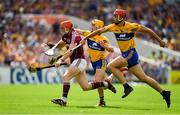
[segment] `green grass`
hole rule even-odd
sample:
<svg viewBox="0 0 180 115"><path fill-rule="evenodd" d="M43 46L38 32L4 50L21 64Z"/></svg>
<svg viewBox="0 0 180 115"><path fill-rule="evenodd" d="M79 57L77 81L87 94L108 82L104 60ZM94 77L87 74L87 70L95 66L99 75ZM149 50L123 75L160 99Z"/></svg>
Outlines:
<svg viewBox="0 0 180 115"><path fill-rule="evenodd" d="M84 92L81 89L78 84L73 84L70 90L68 103L68 107L63 107L53 104L49 101L53 98L57 98L61 95L60 91L62 91L62 85L5 85L0 85L0 114L57 114L180 114L180 85L165 85L161 86L172 91L172 105L170 109L167 108L165 103L161 96L156 91L145 85L141 86L134 86L134 91L128 98L122 99L120 98L123 90L121 85L115 85L117 89L117 94L114 94L107 90L105 92L105 96L107 107L98 107L94 106L98 101L98 96L96 90L92 91Z"/></svg>

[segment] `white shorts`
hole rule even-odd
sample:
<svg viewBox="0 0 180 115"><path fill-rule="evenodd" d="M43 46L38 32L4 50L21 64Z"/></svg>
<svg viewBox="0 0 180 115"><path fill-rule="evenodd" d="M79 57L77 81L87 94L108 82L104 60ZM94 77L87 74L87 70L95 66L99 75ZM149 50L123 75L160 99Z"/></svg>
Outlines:
<svg viewBox="0 0 180 115"><path fill-rule="evenodd" d="M80 59L75 59L70 66L77 67L81 72L85 71L86 67L87 67L87 63L85 59L79 58Z"/></svg>

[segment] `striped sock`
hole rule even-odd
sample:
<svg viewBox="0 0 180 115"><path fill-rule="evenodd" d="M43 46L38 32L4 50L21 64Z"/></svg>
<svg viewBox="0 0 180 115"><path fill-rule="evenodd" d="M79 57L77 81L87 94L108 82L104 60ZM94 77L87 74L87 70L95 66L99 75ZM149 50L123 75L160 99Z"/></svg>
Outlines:
<svg viewBox="0 0 180 115"><path fill-rule="evenodd" d="M63 85L63 93L62 97L66 97L67 98L70 87L70 83L68 82L64 82Z"/></svg>

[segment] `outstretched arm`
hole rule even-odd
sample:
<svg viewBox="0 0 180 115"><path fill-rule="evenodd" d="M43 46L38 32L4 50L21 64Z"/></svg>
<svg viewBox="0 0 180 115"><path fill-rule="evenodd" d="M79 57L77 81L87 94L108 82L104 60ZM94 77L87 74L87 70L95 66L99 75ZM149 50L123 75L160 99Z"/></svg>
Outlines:
<svg viewBox="0 0 180 115"><path fill-rule="evenodd" d="M61 40L58 45L57 47L60 51L61 48L65 46L65 42L62 40ZM46 45L50 47L51 48L56 44L51 43L53 42L48 42Z"/></svg>
<svg viewBox="0 0 180 115"><path fill-rule="evenodd" d="M84 35L85 31L86 30L83 30L75 28L75 29L80 35Z"/></svg>
<svg viewBox="0 0 180 115"><path fill-rule="evenodd" d="M150 35L152 39L156 39L154 40L158 41L159 45L162 47L166 47L166 43L162 40L161 39L154 31L149 28L145 27L146 26L141 26L141 29L140 27L139 32L146 33Z"/></svg>
<svg viewBox="0 0 180 115"><path fill-rule="evenodd" d="M90 38L94 37L96 35L104 33L108 31L104 26L103 28L101 28L91 33L87 36L81 40L81 44L84 44L87 39Z"/></svg>

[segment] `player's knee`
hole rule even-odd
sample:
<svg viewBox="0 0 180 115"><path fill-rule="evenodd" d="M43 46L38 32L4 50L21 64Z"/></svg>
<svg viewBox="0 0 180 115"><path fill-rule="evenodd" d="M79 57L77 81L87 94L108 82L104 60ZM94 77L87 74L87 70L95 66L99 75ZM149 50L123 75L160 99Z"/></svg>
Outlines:
<svg viewBox="0 0 180 115"><path fill-rule="evenodd" d="M87 84L89 85L85 85L81 86L81 87L83 91L87 91L91 89L91 87L89 83Z"/></svg>
<svg viewBox="0 0 180 115"><path fill-rule="evenodd" d="M64 76L62 77L63 81L69 81L69 80L68 76Z"/></svg>

